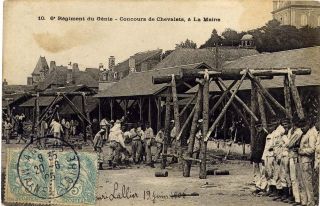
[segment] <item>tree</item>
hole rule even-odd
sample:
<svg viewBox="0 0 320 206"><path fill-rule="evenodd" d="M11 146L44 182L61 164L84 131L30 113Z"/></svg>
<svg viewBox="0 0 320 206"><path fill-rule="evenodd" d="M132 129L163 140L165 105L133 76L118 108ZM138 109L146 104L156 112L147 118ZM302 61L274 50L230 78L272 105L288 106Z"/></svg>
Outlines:
<svg viewBox="0 0 320 206"><path fill-rule="evenodd" d="M213 47L217 45L215 44L219 44L223 41L222 40L221 36L219 36L216 29L213 29L213 30L210 37L204 44L200 46L200 50L202 48Z"/></svg>
<svg viewBox="0 0 320 206"><path fill-rule="evenodd" d="M191 40L187 39L186 38L185 42L180 42L180 44L176 44L175 48L177 49L180 48L190 48L195 49L197 48L197 44Z"/></svg>
<svg viewBox="0 0 320 206"><path fill-rule="evenodd" d="M222 41L222 45L227 46L233 46L237 45L236 46L240 44L240 40L242 36L240 36L238 32L232 29L228 28L223 32L222 33L222 37L224 37L224 39Z"/></svg>

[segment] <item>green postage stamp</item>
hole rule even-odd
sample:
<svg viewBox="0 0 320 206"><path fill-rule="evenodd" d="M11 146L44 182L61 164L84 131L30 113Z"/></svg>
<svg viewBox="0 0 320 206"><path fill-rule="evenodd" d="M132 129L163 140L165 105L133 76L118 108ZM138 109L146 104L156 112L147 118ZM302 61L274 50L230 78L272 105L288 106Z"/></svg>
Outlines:
<svg viewBox="0 0 320 206"><path fill-rule="evenodd" d="M32 144L28 144L24 149L8 149L7 154L5 198L6 202L19 203L49 204L70 205L94 205L96 200L97 161L97 156L91 153L75 151L71 146L58 149L59 148L41 150L36 148Z"/></svg>

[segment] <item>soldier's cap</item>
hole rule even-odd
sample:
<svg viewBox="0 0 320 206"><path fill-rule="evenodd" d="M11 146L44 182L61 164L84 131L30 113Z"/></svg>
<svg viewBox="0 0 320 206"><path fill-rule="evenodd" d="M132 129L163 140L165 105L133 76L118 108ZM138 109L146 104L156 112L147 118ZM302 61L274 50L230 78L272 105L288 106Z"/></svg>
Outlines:
<svg viewBox="0 0 320 206"><path fill-rule="evenodd" d="M112 123L114 123L114 120L109 121Z"/></svg>
<svg viewBox="0 0 320 206"><path fill-rule="evenodd" d="M203 121L203 119L199 119L198 122L198 123L202 123Z"/></svg>
<svg viewBox="0 0 320 206"><path fill-rule="evenodd" d="M169 121L172 123L174 123L174 120Z"/></svg>

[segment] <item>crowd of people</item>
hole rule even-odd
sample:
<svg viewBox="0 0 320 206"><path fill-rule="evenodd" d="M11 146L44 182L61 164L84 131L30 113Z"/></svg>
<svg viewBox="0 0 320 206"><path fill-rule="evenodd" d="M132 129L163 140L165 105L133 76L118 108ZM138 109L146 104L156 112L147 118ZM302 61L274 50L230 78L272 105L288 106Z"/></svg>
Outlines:
<svg viewBox="0 0 320 206"><path fill-rule="evenodd" d="M255 182L257 190L254 193L258 195L273 197L273 201L280 201L297 205L314 206L319 201L318 197L319 191L319 173L320 151L320 141L319 126L315 121L309 120L301 120L297 118L293 122L291 127L287 124L281 123L271 132L267 134L261 163L255 165Z"/></svg>
<svg viewBox="0 0 320 206"><path fill-rule="evenodd" d="M64 118L60 119L56 117L52 119L49 124L47 118L43 118L35 130L36 134L32 134L32 123L29 123L29 128L26 128L27 121L25 115L22 113L14 116L10 118L4 118L3 125L3 136L6 141L6 145L10 143L13 136L17 136L16 144L23 143L27 143L28 140L33 141L34 136L42 138L47 137L47 135L51 135L56 138L62 138L67 140L72 137L74 137L80 132L78 131L79 123L77 120Z"/></svg>
<svg viewBox="0 0 320 206"><path fill-rule="evenodd" d="M164 137L163 129L158 130L156 136L148 121L144 125L140 123L126 124L123 118L119 120L113 121L108 122L105 118L100 121L100 130L96 134L93 140L94 149L98 154L99 164L99 168L102 169L103 163L107 163L109 167L116 168L122 165L129 166L131 163L136 164L140 164L144 162L147 166L154 167L154 162L158 161L160 157L160 153L162 152ZM156 152L154 159L152 157L151 148L155 146ZM97 126L93 124L92 127L96 129Z"/></svg>

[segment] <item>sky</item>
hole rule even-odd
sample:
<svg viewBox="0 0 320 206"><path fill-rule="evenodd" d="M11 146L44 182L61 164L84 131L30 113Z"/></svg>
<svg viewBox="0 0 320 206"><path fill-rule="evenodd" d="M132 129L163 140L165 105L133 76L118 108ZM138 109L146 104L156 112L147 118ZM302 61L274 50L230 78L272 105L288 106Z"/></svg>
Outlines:
<svg viewBox="0 0 320 206"><path fill-rule="evenodd" d="M159 48L165 50L174 49L175 44L190 38L199 46L207 40L214 28L220 33L227 28L231 28L241 32L263 26L266 22L272 19L272 0L200 0L196 1L186 0L161 1L157 0L113 1L93 0L89 1L79 0L68 0L64 1L52 0L41 1L37 0L7 0L4 5L3 60L3 77L11 84L27 84L27 76L30 76L40 56L45 56L48 63L53 60L59 65L66 65L70 62L79 64L80 70L84 70L87 67L98 67L99 63L107 64L109 56L114 55L117 64L135 53ZM149 21L144 22L120 21L120 17L136 17L140 18L159 17L180 17L185 18L186 22L171 22ZM93 17L95 21L57 21L58 16L67 17ZM194 20L194 16L203 20L204 17L219 18L220 22L187 21L189 17ZM97 21L96 17L110 17L118 21ZM38 20L42 15L46 20ZM55 17L54 21L49 19Z"/></svg>

